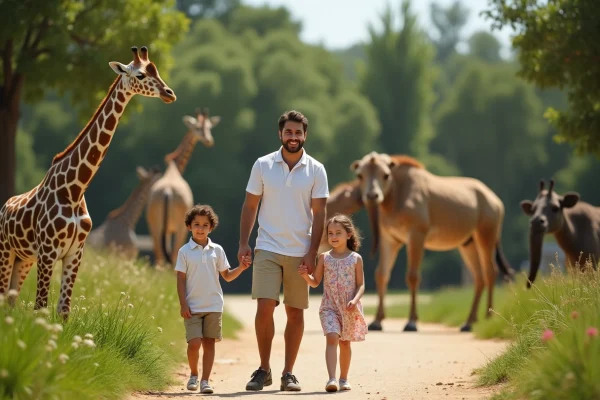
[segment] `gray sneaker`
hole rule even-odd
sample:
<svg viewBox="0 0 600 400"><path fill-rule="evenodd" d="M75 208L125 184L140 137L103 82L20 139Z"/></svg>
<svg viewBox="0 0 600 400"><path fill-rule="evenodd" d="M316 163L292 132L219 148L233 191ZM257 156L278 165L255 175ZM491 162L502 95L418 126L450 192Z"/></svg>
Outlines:
<svg viewBox="0 0 600 400"><path fill-rule="evenodd" d="M190 376L190 378L187 384L187 389L191 391L199 390L198 389L198 377L196 376Z"/></svg>
<svg viewBox="0 0 600 400"><path fill-rule="evenodd" d="M348 381L343 379L339 379L339 386L340 390L350 390L352 389L351 386Z"/></svg>
<svg viewBox="0 0 600 400"><path fill-rule="evenodd" d="M280 390L285 391L301 391L301 386L299 382L295 376L289 372L288 372L283 376L281 377L281 381Z"/></svg>
<svg viewBox="0 0 600 400"><path fill-rule="evenodd" d="M252 373L251 377L252 379L248 382L246 386L246 390L256 390L254 391L262 390L264 386L270 386L272 383L272 375L270 369L268 372L264 370L259 367L259 368Z"/></svg>
<svg viewBox="0 0 600 400"><path fill-rule="evenodd" d="M201 393L205 393L208 394L213 393L213 389L206 380L202 380L200 385L201 389Z"/></svg>

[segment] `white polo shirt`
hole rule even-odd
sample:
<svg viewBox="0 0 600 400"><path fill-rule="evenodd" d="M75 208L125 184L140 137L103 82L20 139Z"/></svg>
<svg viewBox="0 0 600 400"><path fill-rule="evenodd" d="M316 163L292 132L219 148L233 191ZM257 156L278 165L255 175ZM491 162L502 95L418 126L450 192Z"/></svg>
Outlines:
<svg viewBox="0 0 600 400"><path fill-rule="evenodd" d="M179 249L175 270L186 274L186 301L192 313L209 312L223 312L223 294L219 279L219 272L229 269L229 264L225 253L222 247L208 239L208 243L204 248L191 239Z"/></svg>
<svg viewBox="0 0 600 400"><path fill-rule="evenodd" d="M282 146L279 150L257 159L252 168L246 191L255 195L262 195L261 205L258 216L259 229L255 248L269 251L288 256L302 257L309 251L312 229L312 217L311 198L329 198L327 176L324 166L306 153L305 148L301 158L291 171L282 156Z"/></svg>

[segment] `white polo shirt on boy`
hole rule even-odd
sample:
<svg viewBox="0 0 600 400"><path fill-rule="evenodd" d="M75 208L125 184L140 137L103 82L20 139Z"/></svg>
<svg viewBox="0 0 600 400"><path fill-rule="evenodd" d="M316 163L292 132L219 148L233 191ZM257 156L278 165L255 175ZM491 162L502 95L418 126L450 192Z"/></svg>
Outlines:
<svg viewBox="0 0 600 400"><path fill-rule="evenodd" d="M204 248L191 238L188 242L179 249L175 270L186 274L186 301L192 313L211 312L223 312L223 294L219 279L219 272L229 269L230 266L223 248L219 245L213 242L208 237L208 243Z"/></svg>
<svg viewBox="0 0 600 400"><path fill-rule="evenodd" d="M329 192L326 171L322 164L307 154L305 148L301 158L291 171L282 156L282 146L279 150L257 159L252 168L246 191L255 195L262 195L262 203L260 207L258 218L259 226L255 248L273 252L283 255L298 257L302 257L309 251L312 229L312 219L311 198L329 198Z"/></svg>

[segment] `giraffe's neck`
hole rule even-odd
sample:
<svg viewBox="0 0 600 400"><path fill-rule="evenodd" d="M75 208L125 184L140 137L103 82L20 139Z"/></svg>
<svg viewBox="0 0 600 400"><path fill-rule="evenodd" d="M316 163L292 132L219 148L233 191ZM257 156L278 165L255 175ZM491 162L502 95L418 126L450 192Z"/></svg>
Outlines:
<svg viewBox="0 0 600 400"><path fill-rule="evenodd" d="M89 122L72 143L61 153L54 158L53 163L55 177L46 177L46 182L58 189L67 188L70 200L74 203L78 203L98 170L105 156L119 121L125 109L133 94L124 88L120 75L113 83L106 96ZM55 178L57 182L53 184Z"/></svg>
<svg viewBox="0 0 600 400"><path fill-rule="evenodd" d="M183 174L183 173L189 162L192 153L195 147L197 142L195 138L195 133L189 131L183 138L176 150L172 153L173 159L180 173Z"/></svg>
<svg viewBox="0 0 600 400"><path fill-rule="evenodd" d="M128 227L129 229L133 229L140 217L148 196L150 188L155 181L156 180L148 180L139 184L130 195L123 205L109 213L107 219L119 220L123 225Z"/></svg>

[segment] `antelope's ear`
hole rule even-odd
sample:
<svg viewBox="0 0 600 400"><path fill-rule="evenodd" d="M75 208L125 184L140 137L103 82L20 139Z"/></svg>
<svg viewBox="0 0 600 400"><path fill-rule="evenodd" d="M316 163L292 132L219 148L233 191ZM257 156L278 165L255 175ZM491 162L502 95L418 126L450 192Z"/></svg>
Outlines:
<svg viewBox="0 0 600 400"><path fill-rule="evenodd" d="M209 118L209 119L211 123L212 127L214 127L219 124L220 120L221 122L221 117L219 116L213 116Z"/></svg>
<svg viewBox="0 0 600 400"><path fill-rule="evenodd" d="M196 129L197 123L198 123L197 119L191 116L186 115L186 116L183 117L183 122L185 126L189 129L193 130Z"/></svg>
<svg viewBox="0 0 600 400"><path fill-rule="evenodd" d="M111 62L109 62L110 67L118 74L121 75L127 75L127 66L119 62L113 61Z"/></svg>
<svg viewBox="0 0 600 400"><path fill-rule="evenodd" d="M574 206L579 202L580 196L578 193L574 192L567 192L560 201L561 207L564 208L570 208Z"/></svg>
<svg viewBox="0 0 600 400"><path fill-rule="evenodd" d="M533 209L533 203L529 200L522 200L520 204L521 208L524 213L525 214L529 216L533 214L532 207Z"/></svg>
<svg viewBox="0 0 600 400"><path fill-rule="evenodd" d="M149 174L149 173L146 169L141 166L139 166L136 168L136 172L139 178L141 179L146 178Z"/></svg>

